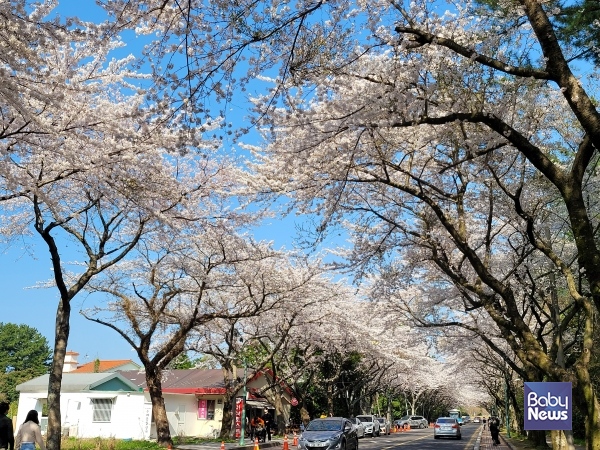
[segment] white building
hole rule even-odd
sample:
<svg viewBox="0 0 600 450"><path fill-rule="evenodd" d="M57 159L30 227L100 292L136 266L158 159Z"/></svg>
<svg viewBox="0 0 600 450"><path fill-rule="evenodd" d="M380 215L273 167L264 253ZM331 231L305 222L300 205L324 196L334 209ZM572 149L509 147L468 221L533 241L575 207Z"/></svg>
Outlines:
<svg viewBox="0 0 600 450"><path fill-rule="evenodd" d="M81 373L75 371L63 374L61 397L61 421L65 435L82 437L113 437L121 439L155 439L156 431L152 419L152 409L143 371L132 370L123 372ZM216 437L220 432L223 415L225 391L223 373L220 369L212 370L190 369L164 371L162 381L163 395L171 436L178 435L208 437ZM20 393L17 423L23 423L28 410L36 409L42 418L41 423L43 429L46 422L44 415L47 402L48 374L16 386ZM247 417L262 414L263 408L275 408L258 394L269 384L268 372L253 377L247 384ZM285 420L289 418L292 393L287 387L282 397Z"/></svg>

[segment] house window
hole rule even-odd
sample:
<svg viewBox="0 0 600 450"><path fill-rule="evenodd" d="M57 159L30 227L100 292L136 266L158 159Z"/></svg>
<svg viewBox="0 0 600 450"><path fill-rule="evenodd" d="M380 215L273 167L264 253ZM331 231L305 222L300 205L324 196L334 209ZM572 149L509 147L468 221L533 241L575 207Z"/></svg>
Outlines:
<svg viewBox="0 0 600 450"><path fill-rule="evenodd" d="M210 400L198 399L198 418L201 419L214 420L215 412L215 400Z"/></svg>
<svg viewBox="0 0 600 450"><path fill-rule="evenodd" d="M214 420L215 416L215 400L208 400L207 403L207 419L210 420Z"/></svg>
<svg viewBox="0 0 600 450"><path fill-rule="evenodd" d="M113 399L92 399L93 411L93 422L110 422L111 418L113 403Z"/></svg>

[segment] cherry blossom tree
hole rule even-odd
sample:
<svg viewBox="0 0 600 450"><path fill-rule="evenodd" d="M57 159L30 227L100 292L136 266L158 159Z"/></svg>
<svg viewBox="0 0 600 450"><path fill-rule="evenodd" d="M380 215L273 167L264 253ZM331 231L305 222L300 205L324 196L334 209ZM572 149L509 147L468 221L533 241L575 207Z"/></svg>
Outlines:
<svg viewBox="0 0 600 450"><path fill-rule="evenodd" d="M88 24L75 19L49 19L54 2L30 6L26 1L10 1L0 5L3 20L0 26L2 56L0 99L0 147L0 206L2 210L2 236L6 239L32 234L41 237L50 254L54 279L50 284L58 289L60 296L57 311L55 337L48 395L48 445L52 450L60 448L60 391L64 358L68 342L71 302L93 277L124 259L144 235L164 221L195 220L184 211L187 204L201 204L204 195L216 200L227 186L225 171L218 173L215 160L184 158L191 152L214 149L214 142L202 142L200 134L181 126L181 113L148 103L144 91L134 84L144 78L126 68L133 59L113 60L109 54L122 45L104 24ZM73 242L80 253L75 256L64 244ZM207 217L214 211L205 201ZM65 260L74 259L71 271Z"/></svg>
<svg viewBox="0 0 600 450"><path fill-rule="evenodd" d="M511 20L518 17L530 28L500 28L495 18L475 17L468 7L438 14L435 3L414 2L409 5L380 3L371 7L380 13L373 22L377 51L356 45L352 61L345 57L324 61L319 69L299 71L294 79L273 78L273 84L287 93L283 106L274 110L271 98L255 99L269 145L256 151L255 179L250 181L255 191L289 195L300 212L320 214L322 231L344 225L353 235L355 249L346 256L359 273L379 272L392 288L399 289L414 276L422 283L445 280L456 289L453 301L463 303L460 311L479 309L490 317L521 362L528 379L574 380L588 421L587 441L590 448L598 444L598 401L588 377L593 311L597 308L596 287L595 204L583 201L595 187L598 113L590 100L592 93L573 73L552 31L551 12L538 3L526 1L510 10ZM546 353L546 345L528 325L531 311L526 308L524 285L528 265L542 262L561 278L569 293L569 308L584 324L581 338L584 348L576 366L567 371L554 356L560 344ZM573 237L573 246L556 248L557 236L543 232L557 213L567 221L562 223ZM534 275L538 288L551 280ZM399 22L385 22L385 13Z"/></svg>

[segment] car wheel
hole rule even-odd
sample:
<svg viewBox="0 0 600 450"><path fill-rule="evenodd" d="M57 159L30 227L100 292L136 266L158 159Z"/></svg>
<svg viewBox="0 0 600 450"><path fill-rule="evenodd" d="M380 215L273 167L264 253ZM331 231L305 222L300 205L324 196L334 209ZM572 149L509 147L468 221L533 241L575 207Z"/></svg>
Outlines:
<svg viewBox="0 0 600 450"><path fill-rule="evenodd" d="M358 450L359 449L359 445L358 438L357 436L355 447L355 450Z"/></svg>
<svg viewBox="0 0 600 450"><path fill-rule="evenodd" d="M462 438L462 435L460 435L456 438L459 440L463 439Z"/></svg>
<svg viewBox="0 0 600 450"><path fill-rule="evenodd" d="M434 439L439 439L439 436L434 435Z"/></svg>
<svg viewBox="0 0 600 450"><path fill-rule="evenodd" d="M420 429L424 429L425 427L426 426L422 423L420 423L419 426Z"/></svg>
<svg viewBox="0 0 600 450"><path fill-rule="evenodd" d="M381 432L380 428L377 432L377 433L378 438L381 434Z"/></svg>

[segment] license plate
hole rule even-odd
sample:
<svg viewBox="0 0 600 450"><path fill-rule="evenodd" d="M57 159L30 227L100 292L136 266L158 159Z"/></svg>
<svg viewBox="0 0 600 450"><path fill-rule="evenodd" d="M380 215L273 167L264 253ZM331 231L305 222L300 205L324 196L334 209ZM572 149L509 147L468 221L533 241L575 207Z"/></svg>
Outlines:
<svg viewBox="0 0 600 450"><path fill-rule="evenodd" d="M441 430L446 431L450 431L451 429L451 427L441 427Z"/></svg>

